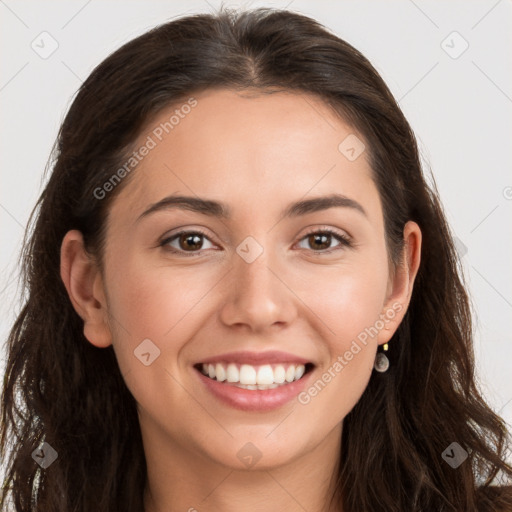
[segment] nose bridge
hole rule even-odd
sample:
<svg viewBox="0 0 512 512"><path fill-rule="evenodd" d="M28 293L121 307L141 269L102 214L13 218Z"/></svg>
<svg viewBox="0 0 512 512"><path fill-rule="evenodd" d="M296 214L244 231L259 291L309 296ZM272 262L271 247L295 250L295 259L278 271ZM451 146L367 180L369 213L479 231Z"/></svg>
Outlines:
<svg viewBox="0 0 512 512"><path fill-rule="evenodd" d="M237 253L234 257L234 263L235 277L239 284L235 289L247 292L252 295L262 293L269 294L269 286L275 285L275 276L272 268L272 264L275 259L272 254L272 251L268 249L268 244L264 247L259 245L255 247L255 243L250 241L245 241L238 246Z"/></svg>
<svg viewBox="0 0 512 512"><path fill-rule="evenodd" d="M252 237L248 237L239 244L233 257L233 269L221 316L223 322L228 325L238 324L240 323L249 325L253 329L263 329L277 323L289 322L292 317L293 305L291 299L291 293L279 277L281 266L277 264L278 257L271 248L267 248L269 238L267 235L265 246Z"/></svg>

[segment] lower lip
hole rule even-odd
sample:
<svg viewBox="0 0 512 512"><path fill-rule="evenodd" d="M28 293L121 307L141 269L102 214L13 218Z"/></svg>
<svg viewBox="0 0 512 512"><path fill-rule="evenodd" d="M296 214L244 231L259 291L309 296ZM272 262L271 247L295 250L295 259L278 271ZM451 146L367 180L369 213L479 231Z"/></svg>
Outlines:
<svg viewBox="0 0 512 512"><path fill-rule="evenodd" d="M300 379L291 383L285 384L273 389L261 390L251 390L240 388L236 386L215 380L205 376L198 369L194 369L206 387L213 395L226 404L237 409L247 411L269 411L279 408L293 399L302 391L313 372L309 371Z"/></svg>

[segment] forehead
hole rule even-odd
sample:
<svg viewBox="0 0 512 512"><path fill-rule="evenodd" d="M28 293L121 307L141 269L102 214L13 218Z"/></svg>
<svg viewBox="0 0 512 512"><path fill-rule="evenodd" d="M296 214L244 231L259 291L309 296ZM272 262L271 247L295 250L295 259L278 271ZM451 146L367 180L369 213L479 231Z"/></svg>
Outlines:
<svg viewBox="0 0 512 512"><path fill-rule="evenodd" d="M129 182L113 203L111 216L117 213L135 218L150 204L172 194L205 197L234 205L231 210L240 215L265 207L265 212L270 213L273 203L280 212L283 204L310 195L322 195L334 192L352 197L360 202L369 202L376 194L362 137L319 98L310 94L291 92L275 92L271 94L244 93L222 89L212 89L193 96L193 102L186 101L163 110L144 126L134 148L151 147L138 162ZM347 158L345 140L362 153L356 158Z"/></svg>

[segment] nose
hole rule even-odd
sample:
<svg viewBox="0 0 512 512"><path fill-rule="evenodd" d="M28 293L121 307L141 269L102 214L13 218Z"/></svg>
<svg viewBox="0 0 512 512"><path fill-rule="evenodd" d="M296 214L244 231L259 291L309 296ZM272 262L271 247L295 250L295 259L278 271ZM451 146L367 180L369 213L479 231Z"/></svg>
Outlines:
<svg viewBox="0 0 512 512"><path fill-rule="evenodd" d="M293 321L297 314L297 309L295 303L298 299L286 279L280 265L269 257L269 252L265 249L259 257L250 263L247 262L236 253L233 257L233 267L224 285L226 299L221 309L220 316L222 322L227 326L260 333L275 326L285 327Z"/></svg>

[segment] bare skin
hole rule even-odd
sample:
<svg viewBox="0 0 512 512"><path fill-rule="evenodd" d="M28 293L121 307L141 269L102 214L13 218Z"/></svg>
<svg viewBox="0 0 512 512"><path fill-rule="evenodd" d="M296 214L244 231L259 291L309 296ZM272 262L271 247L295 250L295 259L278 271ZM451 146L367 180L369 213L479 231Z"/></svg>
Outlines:
<svg viewBox="0 0 512 512"><path fill-rule="evenodd" d="M227 90L210 90L195 96L197 104L144 158L112 204L108 219L107 242L103 273L84 251L82 236L76 229L65 234L61 252L61 275L75 309L84 320L84 336L96 347L113 346L126 383L137 402L148 469L148 485L144 496L145 512L211 511L220 512L274 510L340 512L339 504L329 505L339 461L343 419L360 398L370 378L378 345L388 342L406 313L420 261L421 232L417 224L409 221L404 228L403 264L393 273L386 252L382 207L365 152L351 162L337 147L353 130L315 96L293 93L251 96ZM240 350L259 352L278 349L312 361L311 384L326 374L332 375L325 387L270 411L241 411L217 400L200 381L194 365L208 357ZM179 208L162 209L137 219L149 207L170 194L206 198L224 203L232 211L229 220ZM339 193L358 203L365 212L351 206L333 207L293 217L282 217L281 213L291 202ZM146 367L133 352L147 338L159 349L161 354ZM376 325L380 318L386 323L349 359L345 356L364 329ZM250 236L264 251L249 264L236 249ZM205 232L193 250L173 236L181 230ZM138 148L161 122L169 119L175 106L151 121L140 136ZM262 458L249 467L240 455L250 442ZM327 228L350 240L350 247L329 234L317 243L309 233L324 233ZM341 371L334 366L341 356L345 362Z"/></svg>

